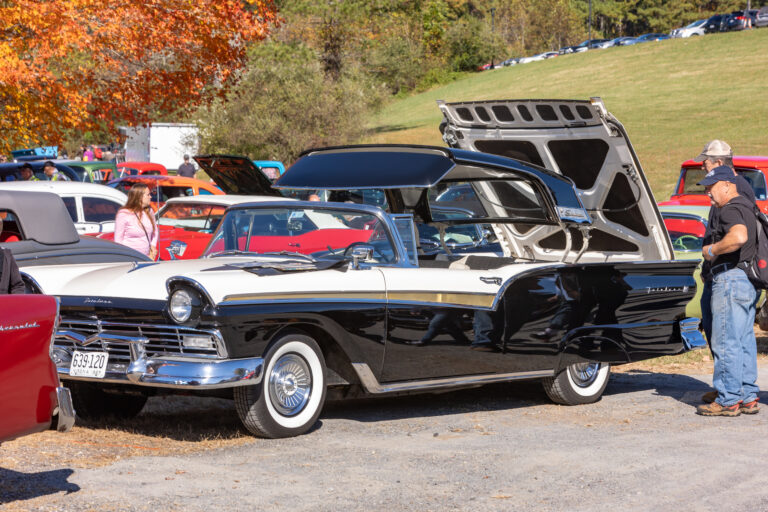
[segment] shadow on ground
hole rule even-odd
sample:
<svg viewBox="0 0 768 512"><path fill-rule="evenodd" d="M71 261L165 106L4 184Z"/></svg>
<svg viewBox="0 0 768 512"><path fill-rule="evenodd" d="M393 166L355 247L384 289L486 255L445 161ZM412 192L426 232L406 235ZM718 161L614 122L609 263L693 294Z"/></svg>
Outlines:
<svg viewBox="0 0 768 512"><path fill-rule="evenodd" d="M80 486L68 482L68 478L75 472L71 469L62 469L32 473L18 472L0 467L0 505L15 501L32 499L64 491L68 494L80 491Z"/></svg>

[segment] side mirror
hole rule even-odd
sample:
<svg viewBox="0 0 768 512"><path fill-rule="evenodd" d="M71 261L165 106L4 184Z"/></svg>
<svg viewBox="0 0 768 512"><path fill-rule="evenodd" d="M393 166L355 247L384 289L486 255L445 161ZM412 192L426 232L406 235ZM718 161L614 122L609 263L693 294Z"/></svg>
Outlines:
<svg viewBox="0 0 768 512"><path fill-rule="evenodd" d="M178 256L183 256L185 252L187 247L187 243L177 240L173 240L166 249L168 252L171 260L176 260Z"/></svg>
<svg viewBox="0 0 768 512"><path fill-rule="evenodd" d="M360 263L363 262L372 260L374 250L373 246L367 245L359 245L352 248L350 255L351 257L350 268L355 269L360 269Z"/></svg>

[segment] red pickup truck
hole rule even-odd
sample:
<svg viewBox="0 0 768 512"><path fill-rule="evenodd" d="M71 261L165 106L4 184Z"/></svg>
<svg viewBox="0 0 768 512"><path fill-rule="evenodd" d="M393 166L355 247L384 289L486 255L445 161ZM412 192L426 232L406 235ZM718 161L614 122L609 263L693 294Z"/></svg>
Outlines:
<svg viewBox="0 0 768 512"><path fill-rule="evenodd" d="M43 295L0 295L0 393L2 408L0 419L0 442L52 428L62 432L70 430L74 424L75 415L69 390L60 385L56 366L51 358L53 333L58 322L58 302L54 297Z"/></svg>
<svg viewBox="0 0 768 512"><path fill-rule="evenodd" d="M659 205L710 205L710 201L703 188L697 184L706 174L700 163L689 160L682 164L679 180L674 192L669 200L659 203ZM762 156L733 156L734 168L752 185L758 205L763 211L768 213L768 189L766 177L768 173L768 157Z"/></svg>

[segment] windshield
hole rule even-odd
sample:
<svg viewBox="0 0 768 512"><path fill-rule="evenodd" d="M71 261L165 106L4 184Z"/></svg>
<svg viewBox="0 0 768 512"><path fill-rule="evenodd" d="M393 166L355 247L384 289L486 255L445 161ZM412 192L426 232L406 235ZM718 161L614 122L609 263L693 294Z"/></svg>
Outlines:
<svg viewBox="0 0 768 512"><path fill-rule="evenodd" d="M376 215L355 209L290 207L267 207L238 209L228 211L202 257L214 257L218 255L245 253L254 254L294 253L319 258L343 259L349 256L353 248L365 245L373 247L373 263L394 263L396 259L395 250L386 226Z"/></svg>
<svg viewBox="0 0 768 512"><path fill-rule="evenodd" d="M682 179L682 191L677 193L688 194L705 194L704 187L696 184L706 176L706 171L700 168L684 168ZM742 169L736 168L737 172L746 179L752 188L757 200L765 200L768 196L765 176L760 171L752 169Z"/></svg>
<svg viewBox="0 0 768 512"><path fill-rule="evenodd" d="M707 20L700 20L693 22L686 27L687 28L695 28L700 26L707 22L705 21Z"/></svg>

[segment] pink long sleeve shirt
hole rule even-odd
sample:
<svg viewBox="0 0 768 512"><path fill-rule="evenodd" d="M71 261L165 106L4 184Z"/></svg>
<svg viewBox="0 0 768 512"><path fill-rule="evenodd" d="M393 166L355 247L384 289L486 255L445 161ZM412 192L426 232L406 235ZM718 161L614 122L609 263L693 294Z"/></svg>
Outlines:
<svg viewBox="0 0 768 512"><path fill-rule="evenodd" d="M141 225L139 219L134 212L124 209L120 209L116 215L114 241L125 245L132 248L145 255L149 255L150 247L157 248L158 238L158 227L153 225L151 220L146 212L141 214Z"/></svg>

